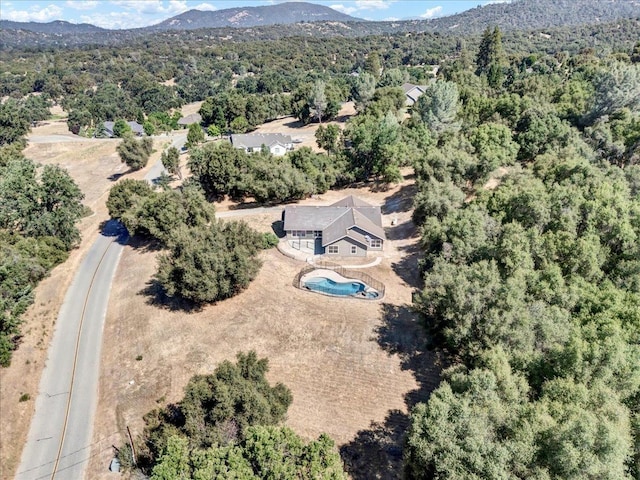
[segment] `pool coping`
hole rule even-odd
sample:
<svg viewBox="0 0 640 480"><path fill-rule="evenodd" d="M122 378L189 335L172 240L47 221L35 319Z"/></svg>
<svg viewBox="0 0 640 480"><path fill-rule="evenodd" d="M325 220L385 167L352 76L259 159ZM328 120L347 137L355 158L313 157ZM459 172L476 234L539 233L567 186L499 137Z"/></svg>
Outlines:
<svg viewBox="0 0 640 480"><path fill-rule="evenodd" d="M304 284L304 281L312 278L321 277L330 279L338 283L347 283L344 281L356 281L366 286L366 288L377 292L378 296L373 298L355 295L337 295L307 288L307 290L316 293L338 298L356 299L373 301L380 300L385 296L381 292L373 288L364 281L357 278L352 278L346 277L330 269L318 268L304 275L300 279L300 285Z"/></svg>

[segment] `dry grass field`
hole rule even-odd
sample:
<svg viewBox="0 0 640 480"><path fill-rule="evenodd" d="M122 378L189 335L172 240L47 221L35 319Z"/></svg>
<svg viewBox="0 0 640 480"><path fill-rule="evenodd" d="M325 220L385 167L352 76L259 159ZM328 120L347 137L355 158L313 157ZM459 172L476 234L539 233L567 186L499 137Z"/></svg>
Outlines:
<svg viewBox="0 0 640 480"><path fill-rule="evenodd" d="M416 240L409 210L414 186L409 178L404 184L386 192L377 192L368 187L330 192L306 203L329 203L352 193L385 206L385 221L390 238L383 263L366 271L386 284L386 296L380 301L334 298L299 290L292 286L293 276L305 265L284 256L274 249L263 253L263 266L258 276L246 291L235 297L195 312L179 311L155 302L151 280L156 264L157 253L140 246L127 247L122 257L111 295L104 340L99 404L94 428L94 441L88 479L111 479L107 469L115 446L125 441L124 433L128 425L136 436L143 430L142 416L151 409L180 399L191 375L211 373L222 360L234 358L237 352L253 349L270 361L269 379L273 382L282 382L291 388L294 398L286 423L303 437L314 438L324 431L334 438L352 471L352 478L398 478L401 459L401 432L407 426L407 408L423 398L437 385L439 368L435 356L425 350L426 339L408 307L416 280ZM276 213L245 217L256 228L267 232L280 215ZM392 217L398 218L398 226L389 227Z"/></svg>
<svg viewBox="0 0 640 480"><path fill-rule="evenodd" d="M304 265L283 256L274 249L262 254L264 264L256 280L240 295L197 312L175 311L156 303L148 292L158 253L132 243L123 253L111 294L102 353L100 394L86 479L115 478L106 471L114 447L124 442L123 429L128 425L137 436L143 428L142 415L156 406L179 399L188 379L194 374L211 372L222 360L233 359L237 352L253 349L270 360L269 380L284 382L295 396L286 423L308 439L325 432L334 438L354 478L397 478L401 461L401 440L409 406L426 397L437 384L439 368L436 356L425 350L426 338L408 307L417 278L417 236L410 218L410 205L415 191L409 176L403 184L385 192L372 185L328 193L304 203L328 204L351 193L384 206L384 221L389 236L382 264L366 271L386 284L386 298L374 302L327 297L294 289L291 279ZM31 135L42 140L30 143L24 154L41 163L59 164L67 168L85 194L85 203L94 213L81 221L82 244L36 288L34 303L25 316L22 342L9 368L0 370L0 479L13 478L27 434L47 349L58 311L74 272L107 218L105 203L110 187L126 171L115 152L116 140L60 139L69 135L63 120L35 128ZM306 137L311 147L316 126L296 127L289 118L261 127L267 129L290 128L293 138ZM254 227L267 232L279 214L261 214L244 218ZM157 141L150 165L158 158L165 141ZM341 121L351 115L353 107L346 105ZM146 169L125 177L143 178ZM19 403L21 394L28 393L32 399ZM235 207L228 203L218 205L219 211ZM398 219L398 225L390 227L392 217ZM185 115L197 107L185 106Z"/></svg>

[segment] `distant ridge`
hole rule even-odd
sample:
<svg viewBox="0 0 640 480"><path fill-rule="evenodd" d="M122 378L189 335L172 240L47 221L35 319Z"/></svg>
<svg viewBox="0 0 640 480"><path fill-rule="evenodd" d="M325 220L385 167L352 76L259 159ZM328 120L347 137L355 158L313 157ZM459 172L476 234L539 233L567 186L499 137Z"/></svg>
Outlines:
<svg viewBox="0 0 640 480"><path fill-rule="evenodd" d="M504 31L517 30L526 31L559 27L602 24L624 19L640 19L640 0L514 0L509 3L497 3L475 8L455 15L428 20L417 20L374 22L361 20L320 5L301 2L290 2L261 7L240 7L210 12L192 10L149 27L125 30L108 30L85 24L77 25L62 21L46 23L0 21L0 50L11 48L56 46L69 47L84 45L113 45L130 42L143 36L169 34L181 30L191 35L230 38L241 41L299 36L321 38L341 36L354 37L370 35L438 32L464 35L481 33L486 27L498 25ZM272 25L287 24L286 29Z"/></svg>
<svg viewBox="0 0 640 480"><path fill-rule="evenodd" d="M20 30L55 35L79 34L88 33L93 33L108 32L108 30L89 24L84 23L80 24L75 24L61 20L56 20L48 23L32 22L18 22L6 20L0 20L0 30Z"/></svg>
<svg viewBox="0 0 640 480"><path fill-rule="evenodd" d="M364 20L344 14L326 6L303 2L288 2L273 5L252 7L239 7L214 11L205 11L191 10L173 17L153 26L146 28L154 30L190 30L202 28L247 27L308 22L328 21L349 22L358 21L363 22Z"/></svg>

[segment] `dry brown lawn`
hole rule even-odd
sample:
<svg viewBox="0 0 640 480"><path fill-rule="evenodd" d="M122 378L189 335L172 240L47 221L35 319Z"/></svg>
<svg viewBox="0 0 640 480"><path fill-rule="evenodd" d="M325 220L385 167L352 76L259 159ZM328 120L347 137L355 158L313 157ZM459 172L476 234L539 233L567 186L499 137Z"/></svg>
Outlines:
<svg viewBox="0 0 640 480"><path fill-rule="evenodd" d="M425 339L408 307L417 277L415 236L408 209L414 188L409 180L401 186L386 192L374 192L369 187L329 193L306 203L327 203L350 193L385 204L385 225L397 216L398 226L388 229L391 239L382 264L366 271L386 284L386 296L380 301L334 298L299 290L292 286L293 277L305 264L285 257L274 249L263 253L263 268L248 289L235 297L192 313L176 310L157 304L149 292L158 254L141 247L127 247L122 257L111 294L104 340L99 402L94 433L94 445L87 478L110 479L107 467L113 454L112 445L123 444L127 425L137 436L143 431L143 414L154 408L181 399L185 385L192 375L211 373L221 361L234 358L237 352L253 349L270 361L269 380L286 384L293 392L294 400L285 423L306 438L313 438L325 431L336 441L355 478L397 478L401 461L401 434L406 427L408 407L427 396L437 383L439 370L435 356L425 351ZM246 217L247 221L257 229L268 231L281 216L276 213Z"/></svg>
<svg viewBox="0 0 640 480"><path fill-rule="evenodd" d="M153 297L146 293L156 265L156 253L134 245L125 249L113 285L105 329L101 369L100 395L86 479L114 478L106 471L113 449L124 442L123 429L129 425L137 436L143 429L142 415L153 408L180 399L188 379L194 374L212 372L221 361L234 358L237 352L253 349L270 360L269 380L284 382L295 396L286 423L303 436L312 439L324 431L334 438L354 478L398 478L401 459L401 442L409 408L417 401L425 399L438 382L438 359L425 349L426 339L408 307L417 278L417 236L409 215L414 189L410 177L401 185L389 191L378 190L376 185L330 192L304 203L327 204L351 193L384 205L384 221L389 235L383 263L367 272L386 284L386 297L379 301L331 298L295 289L291 280L303 265L273 250L263 253L263 267L251 286L240 295L194 313L174 311L153 303ZM73 275L108 214L104 204L113 181L126 171L115 152L116 140L30 144L25 155L41 163L59 164L68 169L79 185L93 214L81 221L82 244L36 288L34 304L25 315L22 344L14 354L11 368L0 369L0 478L13 478L26 437L50 338L60 305ZM280 215L264 214L245 218L254 227L267 232ZM63 120L35 128L33 135L68 135ZM295 139L306 133L311 147L316 126L285 126L291 119L281 121ZM159 157L164 142L157 141L150 165ZM141 178L147 173L143 170L125 177ZM32 400L19 402L22 393L29 393ZM185 115L198 108L192 105L182 111ZM398 218L398 225L390 228L391 218ZM217 206L221 211L234 206L226 204ZM347 105L344 118L353 113Z"/></svg>

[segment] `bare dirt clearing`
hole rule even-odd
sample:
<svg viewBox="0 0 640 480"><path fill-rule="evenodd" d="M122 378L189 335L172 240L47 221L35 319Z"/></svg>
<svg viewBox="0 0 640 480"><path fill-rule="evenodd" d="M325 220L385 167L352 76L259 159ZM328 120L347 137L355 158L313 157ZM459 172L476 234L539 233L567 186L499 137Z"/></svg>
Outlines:
<svg viewBox="0 0 640 480"><path fill-rule="evenodd" d="M105 330L100 393L88 479L110 478L107 467L113 452L112 446L124 443L123 433L128 425L137 436L143 429L142 416L151 409L181 399L185 385L192 375L212 372L221 361L234 358L237 352L253 349L270 360L269 380L283 382L291 388L294 398L286 423L303 436L313 438L325 431L335 439L355 478L397 478L401 461L401 442L408 407L426 396L437 385L439 369L434 355L425 351L425 338L409 310L412 288L417 279L414 230L409 208L414 190L410 180L388 192L377 192L364 188L330 192L308 203L328 203L351 193L385 205L385 225L397 216L398 225L388 230L391 239L384 263L366 271L386 284L386 296L382 302L334 298L299 290L292 286L293 276L305 265L285 257L274 249L263 253L264 264L256 280L240 295L193 313L172 310L154 303L150 281L156 266L157 253L140 246L125 249L114 283ZM248 223L263 231L269 231L273 222L281 218L276 212L247 217ZM416 375L417 368L429 375Z"/></svg>

